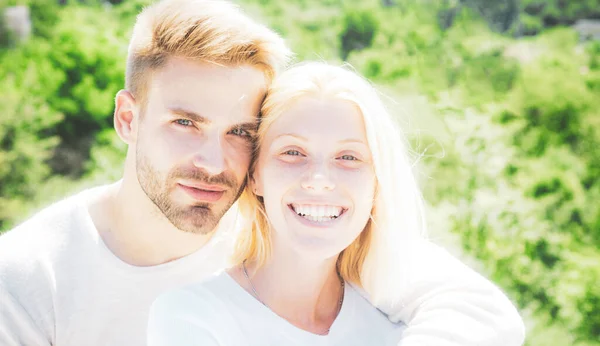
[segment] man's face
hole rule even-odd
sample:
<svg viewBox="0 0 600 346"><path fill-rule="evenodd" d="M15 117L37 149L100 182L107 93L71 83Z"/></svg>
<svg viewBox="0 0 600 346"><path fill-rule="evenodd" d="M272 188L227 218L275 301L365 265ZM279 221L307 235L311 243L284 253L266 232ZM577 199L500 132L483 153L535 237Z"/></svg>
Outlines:
<svg viewBox="0 0 600 346"><path fill-rule="evenodd" d="M249 67L225 67L188 61L180 58L172 58L165 67L156 72L150 82L145 112L140 118L136 146L136 172L141 187L146 194L175 227L187 232L205 234L213 231L221 218L238 197L244 184L252 153L252 138L256 128L257 115L266 89L265 77L261 70Z"/></svg>

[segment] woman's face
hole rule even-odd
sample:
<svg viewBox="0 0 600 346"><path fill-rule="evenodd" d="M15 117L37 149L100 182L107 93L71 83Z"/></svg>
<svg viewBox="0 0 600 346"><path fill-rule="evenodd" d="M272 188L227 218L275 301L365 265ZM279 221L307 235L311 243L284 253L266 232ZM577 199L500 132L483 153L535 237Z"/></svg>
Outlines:
<svg viewBox="0 0 600 346"><path fill-rule="evenodd" d="M320 258L327 258L335 256L348 246L363 230L369 218L373 204L375 185L376 181L362 115L355 105L347 101L312 97L305 97L298 100L267 129L260 151L253 182L258 194L263 196L267 215L273 228L273 243L275 248L285 244L297 253L309 253Z"/></svg>

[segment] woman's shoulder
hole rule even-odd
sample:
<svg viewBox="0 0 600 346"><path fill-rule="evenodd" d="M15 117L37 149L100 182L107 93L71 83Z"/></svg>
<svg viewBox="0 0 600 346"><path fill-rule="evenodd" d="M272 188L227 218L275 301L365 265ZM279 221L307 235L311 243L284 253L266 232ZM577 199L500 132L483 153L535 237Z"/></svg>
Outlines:
<svg viewBox="0 0 600 346"><path fill-rule="evenodd" d="M345 338L350 338L361 341L372 340L373 344L384 345L397 345L401 339L404 330L406 326L401 322L395 323L391 321L378 309L370 303L368 299L364 296L365 293L360 288L350 284L345 286L347 291L344 297L345 301L346 307L342 306L343 315L339 316L340 320L339 328L347 331Z"/></svg>
<svg viewBox="0 0 600 346"><path fill-rule="evenodd" d="M171 313L184 313L187 311L192 311L196 314L204 314L214 316L211 311L216 309L222 312L223 304L227 301L224 297L230 289L230 280L228 280L227 274L223 272L212 277L206 280L194 283L175 289L163 293L157 297L152 306L152 310L158 310Z"/></svg>
<svg viewBox="0 0 600 346"><path fill-rule="evenodd" d="M186 345L235 345L240 336L235 333L236 320L227 303L226 294L228 282L224 273L211 278L206 281L192 284L163 293L156 298L150 309L148 331L148 340L150 345L165 345L169 344ZM177 343L171 343L177 339Z"/></svg>
<svg viewBox="0 0 600 346"><path fill-rule="evenodd" d="M395 323L390 321L385 314L370 302L368 295L360 286L349 284L351 285L346 285L348 292L345 298L351 300L353 314L373 324L382 324L386 326L404 326L404 323Z"/></svg>

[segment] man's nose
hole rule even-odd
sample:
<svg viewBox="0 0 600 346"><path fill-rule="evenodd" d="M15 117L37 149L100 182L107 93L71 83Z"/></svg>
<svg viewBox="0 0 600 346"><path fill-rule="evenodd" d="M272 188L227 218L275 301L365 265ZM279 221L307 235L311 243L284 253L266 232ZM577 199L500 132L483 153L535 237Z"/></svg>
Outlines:
<svg viewBox="0 0 600 346"><path fill-rule="evenodd" d="M225 153L220 137L215 135L216 136L205 137L199 147L198 147L193 159L193 163L196 167L204 170L211 175L217 175L225 171L226 167Z"/></svg>

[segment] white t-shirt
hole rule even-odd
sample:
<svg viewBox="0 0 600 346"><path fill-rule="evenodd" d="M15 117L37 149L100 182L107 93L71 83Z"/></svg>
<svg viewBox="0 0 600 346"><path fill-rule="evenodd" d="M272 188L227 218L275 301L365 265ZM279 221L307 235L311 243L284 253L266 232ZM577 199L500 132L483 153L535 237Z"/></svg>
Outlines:
<svg viewBox="0 0 600 346"><path fill-rule="evenodd" d="M90 200L108 188L101 187L86 191L50 206L16 228L0 236L0 346L45 346L145 346L149 307L158 295L166 291L206 279L224 266L231 247L231 240L223 233L218 233L203 248L184 258L161 265L149 267L136 267L124 263L105 246L90 218L87 208ZM524 337L523 323L513 305L497 287L439 247L424 241L412 260L416 265L410 268L416 279L405 290L399 291L395 304L379 306L394 321L402 320L408 324L402 340L402 346L430 345L443 346L516 346L522 344Z"/></svg>
<svg viewBox="0 0 600 346"><path fill-rule="evenodd" d="M228 252L222 239L216 236L202 249L184 258L164 264L150 267L138 267L127 264L114 255L104 244L91 220L87 207L89 200L104 190L106 186L83 192L49 207L23 224L0 237L0 346L34 346L47 345L70 346L138 346L145 345L148 314L151 303L162 292L209 277L224 266Z"/></svg>
<svg viewBox="0 0 600 346"><path fill-rule="evenodd" d="M363 345L394 346L398 345L405 325L401 323L394 324L366 300L350 285L346 285L342 307L327 336L317 335L294 326L258 301L225 272L212 279L160 295L151 308L148 330L148 346L190 346L194 345L213 346L231 346L246 345L251 346L308 345L313 346L340 345Z"/></svg>

